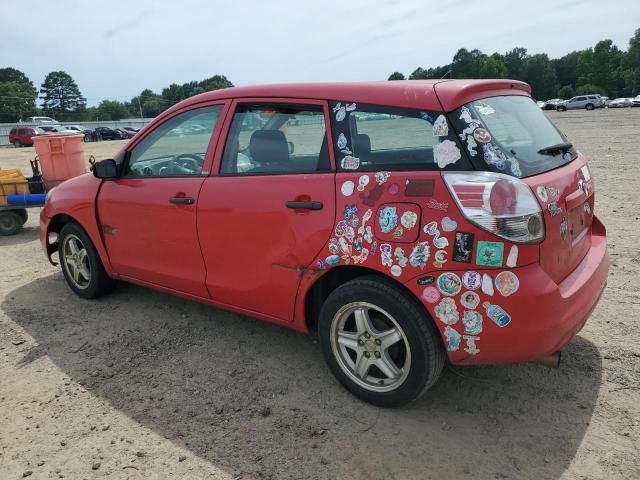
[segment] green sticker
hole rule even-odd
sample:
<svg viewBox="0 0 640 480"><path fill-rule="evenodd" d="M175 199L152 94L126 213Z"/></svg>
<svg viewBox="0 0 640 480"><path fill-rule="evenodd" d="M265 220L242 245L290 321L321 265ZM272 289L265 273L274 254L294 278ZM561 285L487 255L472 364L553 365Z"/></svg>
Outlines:
<svg viewBox="0 0 640 480"><path fill-rule="evenodd" d="M494 242L480 241L477 243L476 258L476 265L498 267L502 266L503 261L504 245L502 242Z"/></svg>

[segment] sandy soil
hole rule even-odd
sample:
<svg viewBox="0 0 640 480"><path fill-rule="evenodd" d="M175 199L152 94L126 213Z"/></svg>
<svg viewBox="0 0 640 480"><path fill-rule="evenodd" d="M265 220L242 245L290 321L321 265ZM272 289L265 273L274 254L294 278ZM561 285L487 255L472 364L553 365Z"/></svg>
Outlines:
<svg viewBox="0 0 640 480"><path fill-rule="evenodd" d="M590 159L597 186L596 212L608 227L612 265L608 287L596 311L579 336L567 348L559 371L533 365L448 368L435 388L421 402L400 410L382 410L363 404L344 391L325 368L315 340L271 325L131 285L121 285L113 295L92 303L79 299L67 287L60 272L45 261L38 242L37 209L20 235L0 239L0 475L1 479L34 478L124 478L363 479L555 479L640 479L640 349L639 345L640 291L640 151L638 144L640 109L552 113L553 120ZM32 149L1 149L0 167L19 166L27 170ZM114 153L122 142L87 144L87 152L103 158Z"/></svg>

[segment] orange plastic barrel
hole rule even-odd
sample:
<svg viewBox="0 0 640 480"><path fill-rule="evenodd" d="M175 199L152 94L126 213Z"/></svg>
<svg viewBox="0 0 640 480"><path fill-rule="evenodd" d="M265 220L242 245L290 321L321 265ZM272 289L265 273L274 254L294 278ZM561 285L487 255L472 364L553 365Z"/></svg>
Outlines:
<svg viewBox="0 0 640 480"><path fill-rule="evenodd" d="M80 134L76 135L64 135L48 134L50 135L33 136L34 147L39 158L43 180L46 189L49 189L68 179L84 174L86 171L86 167L84 157L84 135Z"/></svg>

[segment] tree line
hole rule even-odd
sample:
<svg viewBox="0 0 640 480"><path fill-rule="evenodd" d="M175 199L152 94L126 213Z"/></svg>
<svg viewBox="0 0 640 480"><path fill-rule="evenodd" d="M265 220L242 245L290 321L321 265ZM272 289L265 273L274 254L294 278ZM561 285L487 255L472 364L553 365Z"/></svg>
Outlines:
<svg viewBox="0 0 640 480"><path fill-rule="evenodd" d="M503 54L495 53L488 55L477 49L469 50L462 48L457 51L450 64L428 68L418 67L408 76L408 80L451 78L507 78L525 81L531 85L533 98L545 100L557 97L567 99L579 94L598 93L611 98L620 97L630 97L640 94L640 28L629 41L628 49L624 51L615 46L611 40L600 40L594 47L572 52L558 59L550 59L547 54L529 54L525 48L517 47ZM407 78L400 72L394 72L388 80L403 80Z"/></svg>
<svg viewBox="0 0 640 480"><path fill-rule="evenodd" d="M71 76L63 71L49 72L39 90L35 88L33 82L22 72L14 68L0 68L0 123L14 123L30 116L48 116L60 121L116 121L124 118L143 117L154 117L167 108L190 96L208 91L234 86L224 75L215 75L200 81L191 81L181 85L173 83L158 94L149 89L145 89L129 101L104 100L94 107L89 107L77 84ZM39 98L41 107L36 106Z"/></svg>

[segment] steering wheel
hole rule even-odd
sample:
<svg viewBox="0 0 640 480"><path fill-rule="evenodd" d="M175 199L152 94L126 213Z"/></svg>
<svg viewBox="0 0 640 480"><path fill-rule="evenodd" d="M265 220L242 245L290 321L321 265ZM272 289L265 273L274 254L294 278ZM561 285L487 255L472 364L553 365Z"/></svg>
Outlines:
<svg viewBox="0 0 640 480"><path fill-rule="evenodd" d="M187 153L182 153L175 156L171 159L171 166L173 173L184 174L190 174L198 173L201 171L203 159L199 155Z"/></svg>

